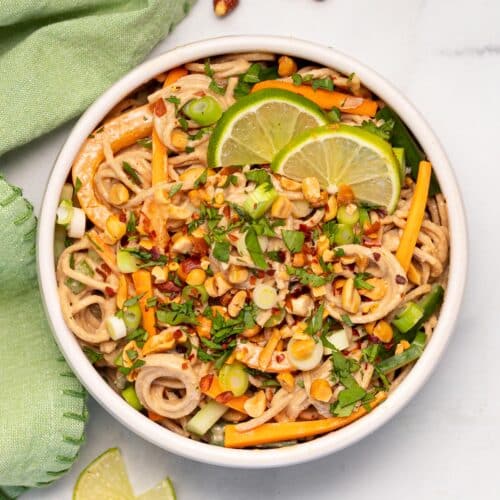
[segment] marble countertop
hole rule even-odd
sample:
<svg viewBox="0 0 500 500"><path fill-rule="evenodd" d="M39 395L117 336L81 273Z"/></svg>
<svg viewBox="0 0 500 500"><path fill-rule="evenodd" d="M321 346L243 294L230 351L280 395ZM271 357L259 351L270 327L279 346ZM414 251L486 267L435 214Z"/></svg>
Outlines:
<svg viewBox="0 0 500 500"><path fill-rule="evenodd" d="M456 332L437 370L419 394L399 415L370 437L335 455L300 466L275 470L248 471L217 468L175 457L134 436L91 400L87 441L73 470L53 486L26 494L23 499L70 499L76 477L85 465L107 448L118 445L123 451L136 491L142 491L167 474L174 479L180 500L213 499L243 500L256 498L293 500L339 498L343 500L376 499L499 499L498 456L500 449L500 399L498 395L497 371L500 340L498 332L498 250L500 243L497 200L500 181L498 126L500 111L498 84L500 76L500 2L496 0L356 0L241 0L241 6L224 21L213 17L209 0L199 0L189 16L151 55L190 41L225 34L272 34L291 35L333 46L361 60L388 78L414 102L438 134L449 156L464 195L470 231L469 280ZM2 158L0 168L9 181L22 187L26 196L39 208L45 184L56 155L70 129L70 124Z"/></svg>

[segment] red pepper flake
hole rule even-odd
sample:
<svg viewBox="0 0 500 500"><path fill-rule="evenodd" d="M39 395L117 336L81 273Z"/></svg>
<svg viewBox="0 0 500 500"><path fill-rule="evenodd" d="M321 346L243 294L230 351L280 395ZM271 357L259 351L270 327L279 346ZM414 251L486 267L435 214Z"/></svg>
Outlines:
<svg viewBox="0 0 500 500"><path fill-rule="evenodd" d="M377 252L373 252L373 256L374 260L378 262L380 260L381 256L381 254Z"/></svg>
<svg viewBox="0 0 500 500"><path fill-rule="evenodd" d="M266 272L262 270L258 270L256 273L257 278L261 279L265 277L266 276Z"/></svg>
<svg viewBox="0 0 500 500"><path fill-rule="evenodd" d="M227 218L229 218L231 214L231 210L229 206L230 205L225 205L223 209L223 215Z"/></svg>
<svg viewBox="0 0 500 500"><path fill-rule="evenodd" d="M161 291L167 293L177 293L181 291L181 288L178 286L172 281L167 281L167 282L156 285L156 288Z"/></svg>
<svg viewBox="0 0 500 500"><path fill-rule="evenodd" d="M250 276L249 281L250 285L255 285L256 281L256 277L254 276Z"/></svg>
<svg viewBox="0 0 500 500"><path fill-rule="evenodd" d="M193 361L195 356L195 354L193 353L189 355L188 358L190 361Z"/></svg>
<svg viewBox="0 0 500 500"><path fill-rule="evenodd" d="M398 274L395 278L396 283L402 285L406 284L407 282L406 278L403 276Z"/></svg>
<svg viewBox="0 0 500 500"><path fill-rule="evenodd" d="M119 215L119 220L124 223L127 221L127 218L125 213L121 212Z"/></svg>
<svg viewBox="0 0 500 500"><path fill-rule="evenodd" d="M173 338L177 340L182 337L183 334L181 330L176 330L173 334Z"/></svg>
<svg viewBox="0 0 500 500"><path fill-rule="evenodd" d="M230 241L234 242L238 241L238 237L235 235L231 233L230 232L227 236L229 240L232 240Z"/></svg>
<svg viewBox="0 0 500 500"><path fill-rule="evenodd" d="M193 246L193 254L195 255L199 255L203 256L208 255L209 250L209 246L205 240L204 238L196 238L192 237L191 239Z"/></svg>
<svg viewBox="0 0 500 500"><path fill-rule="evenodd" d="M268 270L266 273L268 276L274 276L275 272L277 272L273 269Z"/></svg>
<svg viewBox="0 0 500 500"><path fill-rule="evenodd" d="M354 337L359 337L359 333L357 329L353 328L352 331L353 338Z"/></svg>
<svg viewBox="0 0 500 500"><path fill-rule="evenodd" d="M233 391L227 391L220 393L215 399L215 401L221 404L224 404L231 400L234 396L232 392Z"/></svg>
<svg viewBox="0 0 500 500"><path fill-rule="evenodd" d="M181 364L183 370L184 370L188 369L189 365L187 362L183 362L182 365Z"/></svg>
<svg viewBox="0 0 500 500"><path fill-rule="evenodd" d="M157 234L155 230L151 230L148 235L150 239L156 239Z"/></svg>
<svg viewBox="0 0 500 500"><path fill-rule="evenodd" d="M158 260L159 259L161 255L157 247L152 247L151 251L150 251L152 259L154 260Z"/></svg>
<svg viewBox="0 0 500 500"><path fill-rule="evenodd" d="M155 103L154 108L154 114L159 117L163 116L166 112L166 106L164 101L162 100L164 99L160 99Z"/></svg>
<svg viewBox="0 0 500 500"><path fill-rule="evenodd" d="M363 242L364 246L369 247L380 247L381 245L381 241L377 239L376 240L368 238L364 238Z"/></svg>
<svg viewBox="0 0 500 500"><path fill-rule="evenodd" d="M285 358L285 356L282 352L281 354L276 355L276 361L279 363L283 362Z"/></svg>
<svg viewBox="0 0 500 500"><path fill-rule="evenodd" d="M110 287L106 287L105 290L105 292L108 297L112 297L116 295L116 292Z"/></svg>
<svg viewBox="0 0 500 500"><path fill-rule="evenodd" d="M106 263L102 263L101 266L102 270L109 275L110 273L111 275L111 268Z"/></svg>
<svg viewBox="0 0 500 500"><path fill-rule="evenodd" d="M370 237L374 238L380 229L381 226L380 221L376 220L373 224L370 224L365 230L365 234Z"/></svg>

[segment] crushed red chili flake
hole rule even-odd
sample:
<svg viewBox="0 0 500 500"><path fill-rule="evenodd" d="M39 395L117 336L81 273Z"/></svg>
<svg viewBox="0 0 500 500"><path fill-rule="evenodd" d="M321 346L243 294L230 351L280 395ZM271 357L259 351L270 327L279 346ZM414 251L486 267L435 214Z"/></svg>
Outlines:
<svg viewBox="0 0 500 500"><path fill-rule="evenodd" d="M106 287L105 290L105 292L108 297L112 297L116 295L116 292L110 287Z"/></svg>
<svg viewBox="0 0 500 500"><path fill-rule="evenodd" d="M166 112L166 106L164 101L162 100L164 99L160 99L155 103L154 108L154 114L159 117L163 116Z"/></svg>
<svg viewBox="0 0 500 500"><path fill-rule="evenodd" d="M269 276L274 276L274 275L276 271L273 269L269 269L271 270L266 271L266 274Z"/></svg>
<svg viewBox="0 0 500 500"><path fill-rule="evenodd" d="M184 362L183 364L182 362L182 366L181 364L183 370L187 370L189 366L190 365L186 362Z"/></svg>
<svg viewBox="0 0 500 500"><path fill-rule="evenodd" d="M373 256L374 260L378 262L380 260L381 256L381 254L377 252L373 252Z"/></svg>
<svg viewBox="0 0 500 500"><path fill-rule="evenodd" d="M209 246L207 242L206 242L204 238L191 238L191 239L193 246L193 254L195 255L199 255L203 256L208 254L209 252Z"/></svg>
<svg viewBox="0 0 500 500"><path fill-rule="evenodd" d="M283 362L285 358L285 356L282 352L281 354L276 355L276 361L279 363Z"/></svg>
<svg viewBox="0 0 500 500"><path fill-rule="evenodd" d="M363 244L367 247L380 247L381 245L381 241L377 239L364 238L363 240Z"/></svg>
<svg viewBox="0 0 500 500"><path fill-rule="evenodd" d="M163 292L170 293L177 293L181 291L181 288L178 286L172 281L167 281L167 282L155 285L157 289Z"/></svg>
<svg viewBox="0 0 500 500"><path fill-rule="evenodd" d="M249 281L250 284L253 285L256 283L256 277L254 276L250 276Z"/></svg>
<svg viewBox="0 0 500 500"><path fill-rule="evenodd" d="M111 269L108 264L104 263L102 263L101 266L102 270L109 275L111 273Z"/></svg>
<svg viewBox="0 0 500 500"><path fill-rule="evenodd" d="M181 338L183 334L181 330L176 330L173 334L173 338L177 340L177 339Z"/></svg>
<svg viewBox="0 0 500 500"><path fill-rule="evenodd" d="M95 269L98 274L105 280L106 280L108 275L101 269L99 268L97 268Z"/></svg>
<svg viewBox="0 0 500 500"><path fill-rule="evenodd" d="M124 223L127 221L127 218L125 213L121 212L119 215L119 220Z"/></svg>
<svg viewBox="0 0 500 500"><path fill-rule="evenodd" d="M231 210L229 205L225 205L223 209L223 215L227 218L229 218L231 213Z"/></svg>
<svg viewBox="0 0 500 500"><path fill-rule="evenodd" d="M193 361L195 356L195 354L193 353L189 355L188 358L190 361Z"/></svg>
<svg viewBox="0 0 500 500"><path fill-rule="evenodd" d="M406 284L407 281L405 277L401 275L397 274L395 278L396 283L401 285Z"/></svg>
<svg viewBox="0 0 500 500"><path fill-rule="evenodd" d="M229 233L227 236L229 240L233 241L234 242L238 241L238 238L235 234Z"/></svg>
<svg viewBox="0 0 500 500"><path fill-rule="evenodd" d="M234 397L232 391L226 391L221 393L215 398L216 403L217 402L223 404L227 403L230 400Z"/></svg>

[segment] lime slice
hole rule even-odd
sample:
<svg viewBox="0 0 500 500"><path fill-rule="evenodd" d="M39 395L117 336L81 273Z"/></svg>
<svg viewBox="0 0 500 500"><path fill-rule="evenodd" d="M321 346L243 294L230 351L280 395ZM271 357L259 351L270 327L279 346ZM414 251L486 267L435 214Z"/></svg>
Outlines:
<svg viewBox="0 0 500 500"><path fill-rule="evenodd" d="M270 163L277 152L303 131L327 123L324 113L315 103L299 95L280 89L266 89L242 98L229 108L218 122L211 136L208 148L208 166L225 166Z"/></svg>
<svg viewBox="0 0 500 500"><path fill-rule="evenodd" d="M277 154L271 165L272 170L295 180L300 180L306 177L316 177L323 188L337 189L340 184L350 185L357 200L384 208L391 212L395 209L399 197L401 184L399 171L400 167L389 143L377 136L359 127L340 124L334 124L306 131L297 137Z"/></svg>
<svg viewBox="0 0 500 500"><path fill-rule="evenodd" d="M135 496L131 487L120 450L116 448L111 448L103 453L88 465L81 473L77 481L73 494L73 500L134 500Z"/></svg>
<svg viewBox="0 0 500 500"><path fill-rule="evenodd" d="M153 488L142 494L137 497L137 500L176 500L176 496L174 488L170 478L166 478Z"/></svg>

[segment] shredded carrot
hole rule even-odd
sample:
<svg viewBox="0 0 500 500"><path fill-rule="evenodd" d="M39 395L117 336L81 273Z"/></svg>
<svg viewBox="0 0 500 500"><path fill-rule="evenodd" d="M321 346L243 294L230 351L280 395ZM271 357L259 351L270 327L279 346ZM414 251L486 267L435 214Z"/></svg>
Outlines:
<svg viewBox="0 0 500 500"><path fill-rule="evenodd" d="M259 356L259 362L258 360L260 370L265 371L269 364L272 358L272 356L281 338L281 332L277 327L272 333L267 343L263 349Z"/></svg>
<svg viewBox="0 0 500 500"><path fill-rule="evenodd" d="M342 112L354 114L366 115L372 117L376 114L378 105L375 101L368 99L360 98L335 91L331 91L323 89L314 89L310 86L306 85L296 85L292 83L276 80L266 80L257 83L252 87L252 92L264 89L283 89L303 96L314 102L322 108L330 110L335 107L339 108ZM352 105L348 104L352 101Z"/></svg>
<svg viewBox="0 0 500 500"><path fill-rule="evenodd" d="M92 247L103 260L107 264L112 268L116 266L116 257L114 252L112 248L103 241L103 240L94 229L87 232L87 236L92 245Z"/></svg>
<svg viewBox="0 0 500 500"><path fill-rule="evenodd" d="M119 283L117 292L116 297L116 303L118 308L121 309L123 308L123 303L127 300L128 296L128 284L125 275L121 274L120 273L119 279Z"/></svg>
<svg viewBox="0 0 500 500"><path fill-rule="evenodd" d="M214 375L209 388L201 391L210 398L215 399L225 391L221 387L219 382L216 376ZM224 404L229 407L238 411L246 414L244 407L244 403L247 401L248 397L244 396L240 396L238 397L234 397L230 399L226 402Z"/></svg>
<svg viewBox="0 0 500 500"><path fill-rule="evenodd" d="M148 410L148 418L152 420L153 421L157 422L165 418L165 417L154 412L150 410Z"/></svg>
<svg viewBox="0 0 500 500"><path fill-rule="evenodd" d="M408 280L417 285L421 285L422 283L422 276L420 272L418 270L413 264L414 263L410 263L407 274Z"/></svg>
<svg viewBox="0 0 500 500"><path fill-rule="evenodd" d="M431 178L432 168L431 164L426 161L420 161L419 166L418 175L412 200L408 216L398 249L396 253L396 257L405 271L408 272L417 240L424 217L427 203L429 186Z"/></svg>
<svg viewBox="0 0 500 500"><path fill-rule="evenodd" d="M187 75L188 74L188 70L186 68L182 67L178 67L171 69L168 73L163 84L164 88L174 83L182 77Z"/></svg>
<svg viewBox="0 0 500 500"><path fill-rule="evenodd" d="M235 425L227 425L224 430L224 446L231 448L241 448L283 441L300 439L327 433L347 425L363 416L367 413L367 409L363 405L349 416L345 417L335 417L312 421L299 421L276 423L267 423L248 431L242 432L238 431ZM386 399L387 393L379 392L369 404L372 409Z"/></svg>
<svg viewBox="0 0 500 500"><path fill-rule="evenodd" d="M151 274L145 270L140 270L133 273L132 276L137 295L143 295L139 301L142 315L142 325L143 327L149 335L155 335L156 331L155 322L156 324L155 311L155 307L147 307L147 300L153 296Z"/></svg>

